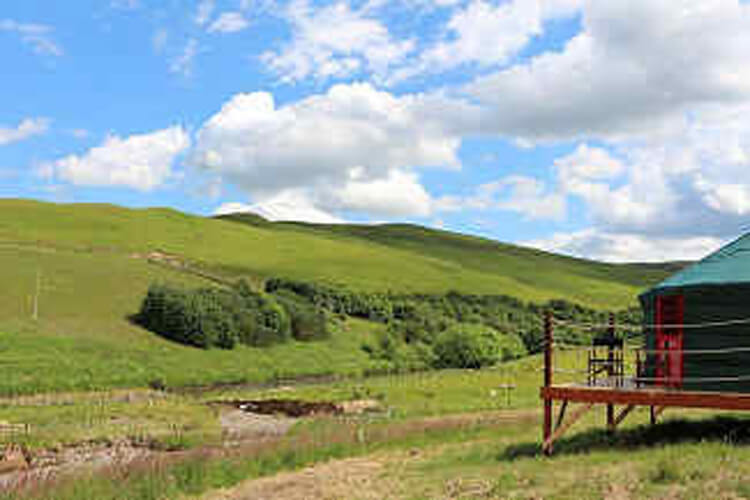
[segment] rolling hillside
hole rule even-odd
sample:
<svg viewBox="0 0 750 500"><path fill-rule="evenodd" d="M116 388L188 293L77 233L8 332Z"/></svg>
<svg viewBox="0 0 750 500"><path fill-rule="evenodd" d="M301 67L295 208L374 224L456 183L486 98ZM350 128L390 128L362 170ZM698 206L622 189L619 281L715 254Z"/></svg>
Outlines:
<svg viewBox="0 0 750 500"><path fill-rule="evenodd" d="M635 265L612 265L565 257L479 238L405 225L367 226L317 226L284 223L274 224L252 218L207 219L167 209L132 210L109 205L57 205L24 200L0 200L0 243L73 250L78 252L118 254L123 256L158 250L231 273L261 277L278 276L343 285L362 290L408 292L444 292L451 289L468 293L503 294L534 301L562 298L599 307L621 307L633 303L636 293L665 276L671 266ZM235 224L236 220L251 220L250 224Z"/></svg>
<svg viewBox="0 0 750 500"><path fill-rule="evenodd" d="M424 292L443 293L452 290L470 293L511 295L531 302L560 298L601 308L620 308L633 303L639 290L663 278L671 266L634 265L616 266L569 258L471 237L406 225L368 226L320 226L269 222L245 216L220 219L192 216L168 209L133 210L110 205L61 205L25 200L0 200L0 327L0 393L144 385L159 378L171 385L266 380L270 378L331 373L360 373L370 368L372 362L359 347L380 325L351 320L335 325L332 340L311 344L290 343L263 349L243 347L230 351L205 351L171 343L131 323L128 318L135 313L149 284L155 280L182 283L192 286L211 284L205 278L184 272L181 262L232 279L242 276L258 281L273 276L337 284L364 291ZM156 265L144 257L153 252L175 257L177 265ZM40 276L38 320L32 318L38 272Z"/></svg>

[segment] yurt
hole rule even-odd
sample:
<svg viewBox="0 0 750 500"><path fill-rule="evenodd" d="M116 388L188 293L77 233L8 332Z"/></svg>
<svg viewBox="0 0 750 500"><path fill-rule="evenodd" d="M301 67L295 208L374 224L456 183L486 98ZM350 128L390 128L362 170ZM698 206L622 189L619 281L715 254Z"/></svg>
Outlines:
<svg viewBox="0 0 750 500"><path fill-rule="evenodd" d="M641 295L640 302L644 313L645 357L640 376L644 384L676 389L699 391L750 392L750 234L746 234L698 262L682 270Z"/></svg>

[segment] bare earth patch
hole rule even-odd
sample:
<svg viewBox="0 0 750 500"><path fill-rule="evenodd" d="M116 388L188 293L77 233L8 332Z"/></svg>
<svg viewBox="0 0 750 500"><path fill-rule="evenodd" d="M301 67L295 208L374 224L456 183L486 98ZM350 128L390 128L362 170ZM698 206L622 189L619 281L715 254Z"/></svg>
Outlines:
<svg viewBox="0 0 750 500"><path fill-rule="evenodd" d="M279 437L286 433L295 423L296 419L288 417L276 415L264 415L251 413L240 409L234 409L221 412L220 421L225 441L234 442L272 437Z"/></svg>
<svg viewBox="0 0 750 500"><path fill-rule="evenodd" d="M384 474L385 470L384 462L371 456L333 461L309 467L299 471L279 474L271 477L248 481L234 488L213 492L201 498L208 500L339 500L343 499L356 500L385 500L391 497L391 492L395 486Z"/></svg>

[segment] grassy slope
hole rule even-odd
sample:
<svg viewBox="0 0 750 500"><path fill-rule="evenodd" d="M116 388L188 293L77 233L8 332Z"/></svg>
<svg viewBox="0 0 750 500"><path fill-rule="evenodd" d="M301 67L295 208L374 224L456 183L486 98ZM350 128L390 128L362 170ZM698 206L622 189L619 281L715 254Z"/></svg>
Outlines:
<svg viewBox="0 0 750 500"><path fill-rule="evenodd" d="M663 271L644 272L642 278L616 274L622 268L566 258L462 236L398 226L376 229L376 237L363 237L364 227L313 228L301 225L261 223L261 227L191 216L167 209L130 210L108 205L58 205L24 200L0 200L0 281L6 285L0 288L0 393L135 386L163 377L169 385L226 381L260 381L279 376L360 372L371 364L359 347L377 326L361 322L349 322L350 332L338 327L331 342L304 344L293 343L268 349L241 348L231 352L198 350L169 343L131 324L127 317L135 312L148 285L155 280L205 285L206 281L132 257L134 253L159 249L234 275L277 276L342 283L358 289L439 292L453 289L483 293L505 293L532 300L560 297L603 306L621 306L630 302L643 283L659 280ZM42 273L39 321L31 321L36 270Z"/></svg>
<svg viewBox="0 0 750 500"><path fill-rule="evenodd" d="M406 224L362 225L316 225L297 223L271 223L251 214L234 214L220 219L243 223L252 227L279 230L283 227L305 235L335 236L347 241L362 241L404 251L431 259L439 259L449 265L459 267L468 273L477 273L484 278L478 281L475 289L462 289L460 281L446 286L462 291L505 294L532 300L560 298L601 307L620 307L634 302L635 295L682 267L682 263L646 264L610 264L558 255L530 248L507 244L483 238ZM485 288L486 282L499 275L513 284L511 288Z"/></svg>
<svg viewBox="0 0 750 500"><path fill-rule="evenodd" d="M358 289L424 292L443 292L450 289L466 292L506 294L533 301L561 298L602 307L619 307L632 303L637 292L667 275L663 268L649 266L617 266L564 257L476 238L410 226L363 227L359 226L321 227L287 224L234 224L229 221L196 217L165 209L130 210L108 205L56 205L24 200L0 200L0 241L13 241L101 251L130 252L160 249L214 266L259 276L280 276L344 284Z"/></svg>

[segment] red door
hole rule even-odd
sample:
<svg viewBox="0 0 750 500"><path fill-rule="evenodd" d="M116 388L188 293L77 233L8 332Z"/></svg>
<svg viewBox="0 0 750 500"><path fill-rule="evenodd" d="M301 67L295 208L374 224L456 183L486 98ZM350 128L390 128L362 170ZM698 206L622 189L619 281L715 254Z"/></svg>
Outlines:
<svg viewBox="0 0 750 500"><path fill-rule="evenodd" d="M656 360L655 369L656 384L668 387L678 387L682 385L684 363L683 356L683 339L684 295L670 295L668 296L657 296L655 306L656 318Z"/></svg>

